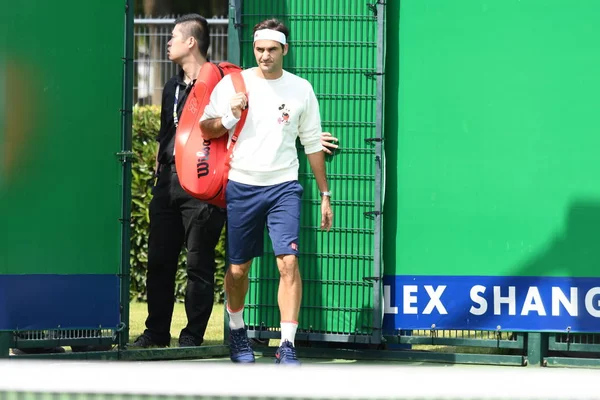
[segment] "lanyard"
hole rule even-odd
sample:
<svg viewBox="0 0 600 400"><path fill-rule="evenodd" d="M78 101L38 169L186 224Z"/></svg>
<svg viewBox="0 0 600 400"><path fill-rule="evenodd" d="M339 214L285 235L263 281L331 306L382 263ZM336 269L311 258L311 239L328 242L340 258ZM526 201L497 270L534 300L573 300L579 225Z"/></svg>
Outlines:
<svg viewBox="0 0 600 400"><path fill-rule="evenodd" d="M179 92L180 88L178 83L176 88L174 100L173 116L175 128L179 127L178 126L178 114L177 116L178 102Z"/></svg>

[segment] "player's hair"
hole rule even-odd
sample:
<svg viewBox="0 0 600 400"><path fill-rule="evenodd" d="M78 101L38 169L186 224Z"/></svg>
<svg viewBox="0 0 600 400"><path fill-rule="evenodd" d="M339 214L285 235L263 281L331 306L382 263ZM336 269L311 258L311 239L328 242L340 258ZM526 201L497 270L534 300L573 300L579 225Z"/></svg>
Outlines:
<svg viewBox="0 0 600 400"><path fill-rule="evenodd" d="M289 28L285 26L282 22L274 18L268 19L260 22L254 26L253 34L259 30L266 29L270 29L278 31L282 33L286 36L286 42L289 42L290 35ZM282 48L284 47L282 43Z"/></svg>

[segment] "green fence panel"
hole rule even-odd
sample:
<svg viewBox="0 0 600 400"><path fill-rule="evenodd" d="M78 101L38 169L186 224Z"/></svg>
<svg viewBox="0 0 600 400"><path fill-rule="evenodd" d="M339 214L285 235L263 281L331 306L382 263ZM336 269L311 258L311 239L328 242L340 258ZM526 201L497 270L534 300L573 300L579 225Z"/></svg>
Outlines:
<svg viewBox="0 0 600 400"><path fill-rule="evenodd" d="M6 23L2 28L7 38L0 56L0 69L3 91L1 105L6 119L0 139L0 302L7 307L0 310L0 329L44 329L78 327L117 326L119 319L122 217L122 165L117 156L122 147L122 126L125 16L125 2L85 2L70 0L55 2L36 0L2 5Z"/></svg>
<svg viewBox="0 0 600 400"><path fill-rule="evenodd" d="M290 28L290 50L284 61L284 69L306 79L312 83L320 105L323 130L331 132L340 139L341 150L327 160L328 177L333 194L334 228L328 233L320 231L320 199L317 186L303 151L299 150L299 179L304 188L300 240L300 268L303 281L303 301L299 319L299 337L311 337L334 341L347 341L350 335L369 338L373 332L378 282L376 275L375 231L379 218L369 219L364 214L376 210L376 181L378 170L375 161L376 147L365 139L376 137L377 113L377 80L375 76L378 60L378 19L364 1L351 0L342 2L287 0L244 0L242 4L240 41L241 63L245 69L256 65L252 47L252 34L255 24L267 18L279 18ZM250 328L250 335L276 337L280 322L277 301L279 275L268 234L265 233L264 255L253 262L244 318Z"/></svg>
<svg viewBox="0 0 600 400"><path fill-rule="evenodd" d="M600 232L600 172L598 116L600 81L596 69L600 61L597 16L600 8L598 1L483 1L405 0L389 4L386 79L386 127L387 179L385 211L386 330L407 329L450 329L518 331L598 332L600 309L600 247L596 242Z"/></svg>

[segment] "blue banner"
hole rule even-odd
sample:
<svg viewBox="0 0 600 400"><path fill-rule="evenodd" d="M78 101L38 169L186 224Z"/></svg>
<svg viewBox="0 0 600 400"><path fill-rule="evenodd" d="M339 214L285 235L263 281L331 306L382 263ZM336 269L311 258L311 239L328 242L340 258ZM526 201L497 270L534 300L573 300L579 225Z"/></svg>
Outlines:
<svg viewBox="0 0 600 400"><path fill-rule="evenodd" d="M399 330L424 329L453 329L523 331L543 331L600 332L600 278L464 276L403 276L384 276L384 332L390 334Z"/></svg>
<svg viewBox="0 0 600 400"><path fill-rule="evenodd" d="M110 328L116 327L120 321L120 290L119 277L115 275L105 275L99 274L77 275L33 274L31 275L0 275L0 330L23 330L54 329L58 327L65 329L90 328L96 328L100 326Z"/></svg>

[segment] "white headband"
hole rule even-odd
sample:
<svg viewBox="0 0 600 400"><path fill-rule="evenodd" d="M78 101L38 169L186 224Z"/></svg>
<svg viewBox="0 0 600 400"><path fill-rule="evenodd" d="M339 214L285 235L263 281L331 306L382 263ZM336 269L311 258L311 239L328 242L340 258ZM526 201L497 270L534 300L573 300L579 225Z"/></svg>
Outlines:
<svg viewBox="0 0 600 400"><path fill-rule="evenodd" d="M258 40L273 40L278 42L284 45L286 44L286 35L281 32L275 30L269 29L262 29L255 32L254 37L254 43Z"/></svg>

